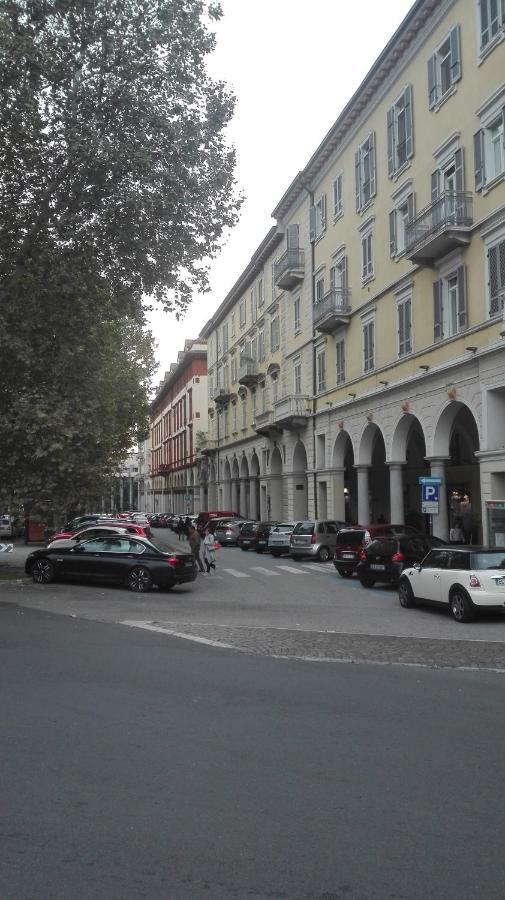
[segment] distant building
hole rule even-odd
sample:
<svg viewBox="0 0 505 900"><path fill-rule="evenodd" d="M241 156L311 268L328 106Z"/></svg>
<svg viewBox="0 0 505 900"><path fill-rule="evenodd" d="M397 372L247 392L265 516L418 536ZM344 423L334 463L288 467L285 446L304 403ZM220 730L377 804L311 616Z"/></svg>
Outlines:
<svg viewBox="0 0 505 900"><path fill-rule="evenodd" d="M208 422L207 369L207 347L205 339L199 339L185 341L184 350L179 352L177 362L172 364L158 388L150 409L150 443L151 449L150 472L152 507L149 512L172 512L189 513L198 512L200 508L200 489L196 448L198 436L207 434Z"/></svg>

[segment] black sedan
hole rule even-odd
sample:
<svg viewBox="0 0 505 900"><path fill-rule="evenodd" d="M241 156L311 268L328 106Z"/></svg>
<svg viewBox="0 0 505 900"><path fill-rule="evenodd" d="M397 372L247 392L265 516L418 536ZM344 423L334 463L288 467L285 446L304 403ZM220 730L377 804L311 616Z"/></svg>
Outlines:
<svg viewBox="0 0 505 900"><path fill-rule="evenodd" d="M96 538L71 547L35 549L26 559L25 570L37 584L46 584L56 580L70 579L80 581L113 582L127 585L132 591L147 592L155 585L168 590L176 585L194 581L197 577L193 556L187 553L162 551L145 538L119 535L115 537Z"/></svg>
<svg viewBox="0 0 505 900"><path fill-rule="evenodd" d="M397 585L404 569L408 568L421 561L431 549L445 544L438 538L421 534L415 535L410 533L387 537L381 537L371 541L361 552L362 558L357 567L357 575L362 586L371 587L377 582Z"/></svg>

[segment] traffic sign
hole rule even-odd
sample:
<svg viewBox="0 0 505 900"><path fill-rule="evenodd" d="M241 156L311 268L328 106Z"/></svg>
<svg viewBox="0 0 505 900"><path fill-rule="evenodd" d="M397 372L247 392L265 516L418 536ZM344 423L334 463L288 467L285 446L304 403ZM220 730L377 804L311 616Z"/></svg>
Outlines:
<svg viewBox="0 0 505 900"><path fill-rule="evenodd" d="M422 502L422 510L421 510L423 514L435 515L439 515L439 503L437 502L423 501Z"/></svg>
<svg viewBox="0 0 505 900"><path fill-rule="evenodd" d="M442 484L442 478L433 476L418 476L418 485L438 485Z"/></svg>
<svg viewBox="0 0 505 900"><path fill-rule="evenodd" d="M439 503L439 494L440 484L421 484L422 492L422 502L434 502Z"/></svg>

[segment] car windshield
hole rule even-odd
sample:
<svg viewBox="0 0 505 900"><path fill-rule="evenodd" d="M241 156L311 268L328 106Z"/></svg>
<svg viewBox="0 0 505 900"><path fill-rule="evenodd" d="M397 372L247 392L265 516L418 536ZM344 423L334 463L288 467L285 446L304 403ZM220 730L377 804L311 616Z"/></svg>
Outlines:
<svg viewBox="0 0 505 900"><path fill-rule="evenodd" d="M283 524L276 526L272 529L273 533L290 533L294 530L294 526L295 525L287 523L289 524Z"/></svg>
<svg viewBox="0 0 505 900"><path fill-rule="evenodd" d="M471 559L472 568L479 570L488 569L505 569L505 550L500 551L473 553Z"/></svg>
<svg viewBox="0 0 505 900"><path fill-rule="evenodd" d="M361 544L365 536L365 530L346 531L340 530L337 535L337 545L342 546L356 546Z"/></svg>
<svg viewBox="0 0 505 900"><path fill-rule="evenodd" d="M297 524L293 530L293 534L311 535L313 531L314 527L314 521L304 521Z"/></svg>

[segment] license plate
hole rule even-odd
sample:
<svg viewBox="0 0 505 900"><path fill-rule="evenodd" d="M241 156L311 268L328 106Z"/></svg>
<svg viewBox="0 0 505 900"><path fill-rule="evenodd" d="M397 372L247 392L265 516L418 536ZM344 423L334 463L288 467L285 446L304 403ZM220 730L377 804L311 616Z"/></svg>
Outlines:
<svg viewBox="0 0 505 900"><path fill-rule="evenodd" d="M350 553L342 553L341 556L345 559L354 559L354 554Z"/></svg>
<svg viewBox="0 0 505 900"><path fill-rule="evenodd" d="M250 543L250 541L245 541L245 540L241 542L245 545L249 545Z"/></svg>
<svg viewBox="0 0 505 900"><path fill-rule="evenodd" d="M496 578L495 581L496 586L505 586L505 578Z"/></svg>
<svg viewBox="0 0 505 900"><path fill-rule="evenodd" d="M371 564L370 567L371 569L376 570L385 570L385 565L379 564Z"/></svg>

